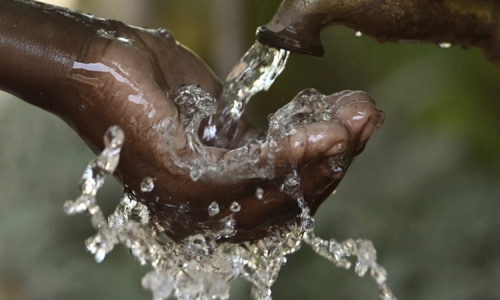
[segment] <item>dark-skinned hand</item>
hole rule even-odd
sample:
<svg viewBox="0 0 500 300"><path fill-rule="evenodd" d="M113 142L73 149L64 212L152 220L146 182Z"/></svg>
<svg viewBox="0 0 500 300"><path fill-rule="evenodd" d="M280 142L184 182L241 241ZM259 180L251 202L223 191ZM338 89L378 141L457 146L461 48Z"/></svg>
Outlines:
<svg viewBox="0 0 500 300"><path fill-rule="evenodd" d="M109 126L118 125L124 130L125 138L119 165L115 174L127 192L134 192L151 209L154 220L162 225L173 239L180 240L192 234L205 232L218 226L222 219L232 214L236 222L236 233L230 241L253 240L266 236L274 226L283 226L301 212L295 199L280 189L287 175L295 170L300 179L304 198L313 212L336 188L354 157L361 152L370 136L381 123L383 116L365 92L345 92L324 96L313 90L304 91L298 98L305 97L321 98L332 116L329 120L296 125L294 134L274 136L273 143L242 119L235 145L244 146L253 139L261 140L252 144L251 158L241 159L242 148L226 149L202 145L195 151L189 145L185 127L186 112L174 101L182 87L198 85L215 99L220 98L221 83L198 57L179 44L164 30L149 30L127 26L118 22L97 20L71 13L66 15L51 11L48 16L40 16L40 30L58 31L73 41L46 40L38 33L24 34L17 46L11 42L22 33L11 30L9 21L15 22L17 29L24 21L27 25L37 20L36 11L23 17L23 12L40 8L32 4L8 2L1 0L0 7L22 12L14 17L3 20L0 25L0 54L8 54L11 58L0 75L0 87L19 96L24 100L59 115L80 135L95 152L100 152L104 146L101 139ZM195 181L190 177L190 169L180 166L177 160L188 162L207 158L214 164L222 164L237 157L244 162L239 169L204 174ZM34 53L11 52L29 47L42 49L47 42L54 51ZM145 177L154 178L154 189L150 192L141 192L140 185ZM272 175L261 176L252 170L272 165ZM208 206L215 201L219 204L220 213L209 217ZM34 81L43 66L51 76ZM15 69L33 72L8 77L7 72ZM230 204L237 201L242 208L237 212L231 212ZM29 67L25 61L40 61L40 68ZM262 199L255 194L258 189L263 189ZM33 85L19 84L24 78L24 83L33 81Z"/></svg>

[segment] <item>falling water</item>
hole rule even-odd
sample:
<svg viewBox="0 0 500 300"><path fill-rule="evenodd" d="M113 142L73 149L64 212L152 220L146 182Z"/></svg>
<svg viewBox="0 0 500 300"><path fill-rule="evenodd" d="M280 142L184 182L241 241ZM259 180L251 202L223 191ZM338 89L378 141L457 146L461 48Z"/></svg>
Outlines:
<svg viewBox="0 0 500 300"><path fill-rule="evenodd" d="M100 263L116 244L123 244L142 265L150 265L153 269L142 278L143 287L151 291L155 300L166 299L172 296L182 299L229 299L230 283L239 277L252 283L252 299L271 300L271 288L286 260L286 256L299 250L303 241L310 245L314 251L340 267L348 269L355 263L355 271L360 277L369 272L379 288L381 300L396 300L386 284L387 271L376 262L376 250L370 241L349 239L340 243L333 239L325 240L314 235L314 221L302 194L301 179L296 170L292 168L280 186L281 191L296 200L301 212L298 218L290 220L287 225L270 228L268 236L256 242L245 242L237 244L216 242L221 238L233 236L236 232L236 220L232 215L241 210L241 204L235 201L230 204L231 214L220 221L221 225L201 234L195 234L178 243L171 240L162 226L151 218L149 209L133 194L124 193L115 211L105 218L97 203L96 196L104 181L117 167L121 149L125 137L121 128L114 126L107 131L105 138L105 149L87 166L80 183L81 196L64 204L65 212L70 215L87 212L97 233L85 242L87 248ZM293 134L296 126L330 120L328 105L321 97L302 94L270 117L270 129L264 141L250 141L242 147L234 150L232 156L221 161L210 156L197 133L203 118L215 116L229 125L221 128L210 128L214 123L205 129L205 140L220 141L227 146L231 141L235 128L250 97L257 92L267 89L282 69L289 54L257 44L252 47L229 77L224 90L224 107L216 115L216 101L198 86L183 86L177 93L174 100L185 116L181 125L175 125L171 119L164 120L165 150L177 166L187 171L193 181L206 177L216 177L234 180L241 178L274 178L273 156L267 157L270 163L256 168L254 161L260 146L275 143L280 138ZM170 139L177 126L184 126L189 148L200 159L186 159L176 151ZM146 176L139 187L145 194L155 189L155 178ZM207 208L208 216L217 216L220 211L219 204L213 201ZM266 197L265 190L257 186L255 193L258 202Z"/></svg>
<svg viewBox="0 0 500 300"><path fill-rule="evenodd" d="M204 141L212 145L222 148L227 148L231 146L232 140L236 134L238 122L239 122L247 104L253 95L261 91L267 91L284 69L289 55L289 51L274 48L255 42L229 74L224 84L221 99L221 105L217 114L210 119L209 124L203 129L203 137Z"/></svg>

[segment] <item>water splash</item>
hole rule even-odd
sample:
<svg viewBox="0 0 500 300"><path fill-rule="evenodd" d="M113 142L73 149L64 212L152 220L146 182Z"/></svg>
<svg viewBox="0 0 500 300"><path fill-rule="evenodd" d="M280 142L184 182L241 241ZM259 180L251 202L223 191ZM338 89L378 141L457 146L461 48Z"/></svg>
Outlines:
<svg viewBox="0 0 500 300"><path fill-rule="evenodd" d="M239 212L241 209L241 205L237 202L232 202L230 205L230 211L234 213L237 212Z"/></svg>
<svg viewBox="0 0 500 300"><path fill-rule="evenodd" d="M68 215L87 212L97 233L85 242L87 249L94 255L97 262L101 262L114 246L120 243L127 247L141 265L150 264L153 270L145 275L142 281L143 287L152 291L153 299L166 299L172 295L180 299L229 299L230 282L240 277L253 284L252 293L254 299L265 300L271 299L271 288L275 281L281 268L286 262L286 256L300 249L302 242L309 244L315 252L331 261L336 265L348 269L352 263L346 258L357 257L355 272L362 277L368 270L381 289L381 298L385 300L395 299L386 284L387 276L385 269L376 263L376 252L371 242L364 240L349 240L339 243L333 239L324 240L314 235L314 220L303 198L300 185L301 179L294 169L287 175L282 185L282 190L294 198L301 209L300 217L289 222L286 228L280 227L271 227L269 236L253 243L247 242L236 244L215 242L222 237L234 236L236 221L231 215L221 220L221 226L205 233L191 236L179 243L173 242L168 236L165 229L151 218L148 208L133 194L124 193L115 211L106 219L96 202L96 195L104 182L106 176L112 173L117 166L123 139L123 132L117 127L111 127L106 134L106 147L98 157L90 162L83 175L80 186L82 194L76 201L67 201L63 207ZM212 202L208 210L211 216L218 214L219 208L217 202ZM237 212L241 208L240 203L232 202L230 211ZM144 180L149 183L150 178Z"/></svg>
<svg viewBox="0 0 500 300"><path fill-rule="evenodd" d="M154 188L154 179L150 177L145 177L141 183L140 188L142 192L151 192Z"/></svg>
<svg viewBox="0 0 500 300"><path fill-rule="evenodd" d="M99 232L93 237L88 239L85 243L89 251L94 255L97 262L101 262L118 242L115 235L107 223L101 210L96 202L96 197L97 191L101 188L104 183L106 176L112 173L116 168L118 164L120 152L124 141L124 132L117 126L113 126L107 130L104 139L105 148L100 155L89 163L83 174L80 184L81 196L74 201L69 200L64 203L64 211L69 215L88 212L91 217L91 222L93 226Z"/></svg>
<svg viewBox="0 0 500 300"><path fill-rule="evenodd" d="M212 202L208 207L208 214L210 217L217 216L215 215L219 214L220 210L219 206L217 202Z"/></svg>
<svg viewBox="0 0 500 300"><path fill-rule="evenodd" d="M251 178L266 178L270 179L274 177L274 158L272 153L268 153L265 160L261 159L261 149L265 147L266 141L248 140L245 145L220 156L209 150L199 137L198 132L201 121L208 116L213 115L216 110L216 100L198 85L188 85L180 88L174 99L183 114L181 122L183 138L187 139L188 149L183 148L179 149L174 137L178 136L178 125L169 117L162 122L162 133L165 143L164 150L178 168L187 171L193 181L197 181L202 177L224 179L228 182ZM260 159L264 162L259 164Z"/></svg>
<svg viewBox="0 0 500 300"><path fill-rule="evenodd" d="M285 259L285 255L296 251L299 247L300 229L286 230L277 227L274 233L255 244L247 243L235 244L225 243L217 244L216 241L220 236L229 237L235 234L235 220L230 216L222 220L224 225L220 231L215 230L203 235L197 234L189 237L180 243L173 242L167 235L164 228L150 219L148 208L133 195L124 193L115 211L106 219L96 202L96 195L104 182L106 176L112 173L117 165L123 139L123 132L117 127L112 127L107 134L108 141L104 150L97 158L90 162L82 177L81 189L82 195L75 201L68 200L63 207L68 215L87 212L91 217L91 222L98 233L85 242L87 249L94 255L97 262L102 262L107 254L119 243L127 247L141 265L150 264L154 269L143 277L143 287L152 291L154 299L165 299L173 295L180 299L210 299L214 298L229 299L230 281L241 277L253 283L256 299L270 299L270 290ZM233 211L239 211L240 205L235 201L231 206ZM215 215L218 211L218 206L216 202L210 205Z"/></svg>
<svg viewBox="0 0 500 300"><path fill-rule="evenodd" d="M314 235L314 229L315 219L310 215L310 211L304 200L300 186L300 179L295 170L288 174L283 185L283 190L296 199L298 205L301 209L299 229L301 233L301 241L309 244L314 252L327 259L339 267L348 269L352 266L352 262L347 259L350 257L357 257L354 271L358 276L363 277L369 271L378 286L382 300L397 300L387 284L387 273L385 269L377 263L376 251L371 241L359 239L355 240L351 239L338 243L335 239L325 240Z"/></svg>
<svg viewBox="0 0 500 300"><path fill-rule="evenodd" d="M257 199L262 200L264 197L264 189L260 188L262 187L257 187L259 188L256 188L255 195Z"/></svg>
<svg viewBox="0 0 500 300"><path fill-rule="evenodd" d="M268 90L269 88L284 69L289 55L289 51L274 48L255 42L251 48L247 51L240 61L233 69L226 79L221 96L221 104L217 115L211 118L208 125L203 129L203 140L207 143L222 148L227 148L231 147L233 139L237 132L237 126L245 109L247 104L252 96L259 92Z"/></svg>
<svg viewBox="0 0 500 300"><path fill-rule="evenodd" d="M356 273L361 277L369 272L379 287L381 300L396 300L387 284L387 271L377 263L375 249L370 241L349 239L342 242L323 239L314 235L315 222L303 197L299 173L292 167L279 188L296 201L301 213L284 226L270 227L268 236L258 241L235 244L216 242L222 238L230 238L236 234L236 221L233 215L242 209L237 201L230 205L231 214L221 219L218 225L203 233L190 236L178 243L170 239L165 228L151 218L149 209L133 194L124 193L115 211L106 219L96 201L96 196L106 177L117 167L124 136L120 128L115 126L108 130L105 137L105 149L87 166L80 183L81 196L73 201L67 201L64 206L65 212L70 215L87 212L97 233L85 242L87 248L99 263L119 243L123 244L141 265L150 265L152 270L143 277L142 284L145 289L151 290L154 300L161 300L174 296L180 299L229 299L230 283L239 277L252 284L252 298L259 300L270 300L272 286L289 255L299 250L303 243L310 245L314 251L340 267L348 269L354 264ZM323 96L313 90L302 92L292 101L269 118L269 131L264 141L250 141L240 148L229 151L226 157L217 157L207 150L197 133L202 120L217 113L216 101L197 85L181 87L174 98L182 113L182 119L179 125L167 118L162 124L166 155L170 155L175 165L188 173L193 181L206 177L215 177L230 181L245 178L274 178L274 163L272 153L266 157L267 164L257 166L256 162L264 145L272 146L280 139L296 132L296 127L314 122L326 122L331 120L330 108ZM259 54L256 61L271 61L269 65L279 67L264 77L259 69L256 76L231 77L226 86L226 108L221 115L232 125L215 133L224 135L223 143L230 143L233 135L233 126L239 119L249 97L259 90L267 89L284 65L288 54L254 45L258 53L267 51L273 60ZM154 188L154 178L146 177L141 184L141 192L151 192ZM172 137L178 137L178 131L187 141L187 149L177 149ZM213 202L206 208L210 218L220 214L219 203ZM245 68L260 68L261 63L255 64L244 57L240 64ZM255 193L255 201L261 201L265 196L264 189L257 187ZM242 95L231 94L241 89ZM182 210L189 210L189 206L184 206Z"/></svg>

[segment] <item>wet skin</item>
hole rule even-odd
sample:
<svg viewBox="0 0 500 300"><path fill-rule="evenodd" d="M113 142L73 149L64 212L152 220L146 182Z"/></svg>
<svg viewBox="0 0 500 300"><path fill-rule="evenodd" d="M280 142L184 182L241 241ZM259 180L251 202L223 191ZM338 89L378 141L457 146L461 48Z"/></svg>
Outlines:
<svg viewBox="0 0 500 300"><path fill-rule="evenodd" d="M217 100L221 91L221 83L199 58L178 43L165 30L148 30L127 26L117 21L105 21L51 9L44 5L0 0L0 61L3 67L0 71L0 88L16 95L26 101L58 115L69 124L96 154L103 149L102 136L111 125L119 125L126 135L119 165L115 175L128 192L133 192L144 200L152 212L154 219L168 229L168 234L175 240L210 229L231 213L228 206L236 200L242 207L235 215L237 233L230 241L254 240L267 235L273 226L282 226L300 212L296 201L279 189L289 171L296 168L302 180L303 196L313 212L336 188L354 157L361 152L370 136L381 123L383 116L365 92L342 92L328 96L326 100L331 106L332 118L328 121L299 126L294 134L279 138L273 147L266 143L259 144L260 154L252 164L265 165L271 152L275 155L273 162L276 174L271 178L260 178L251 174L235 177L226 172L216 176L202 176L196 183L189 177L189 170L178 167L166 152L162 124L168 118L177 128L169 138L173 139L175 150L185 160L196 159L199 154L190 149L181 122L185 117L172 98L182 85L198 84ZM263 137L244 120L240 123L237 145L241 146L249 139ZM239 150L203 146L215 162L227 160ZM140 184L144 177L154 177L155 186L152 192L144 193L140 192ZM208 214L208 205L215 201L219 204L220 213L212 218ZM263 200L258 200L255 192L257 188L264 188ZM53 51L45 51L48 44Z"/></svg>

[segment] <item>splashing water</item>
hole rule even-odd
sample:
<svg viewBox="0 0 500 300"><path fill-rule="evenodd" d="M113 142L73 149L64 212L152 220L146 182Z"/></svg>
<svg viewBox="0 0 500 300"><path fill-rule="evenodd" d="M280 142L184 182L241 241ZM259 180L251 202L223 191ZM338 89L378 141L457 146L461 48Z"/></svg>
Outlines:
<svg viewBox="0 0 500 300"><path fill-rule="evenodd" d="M142 192L151 192L154 188L154 179L150 177L145 177L141 183L140 188Z"/></svg>
<svg viewBox="0 0 500 300"><path fill-rule="evenodd" d="M348 269L354 264L356 274L363 277L368 271L379 287L381 300L396 300L386 283L387 271L376 262L376 251L371 241L349 239L342 242L321 239L314 234L314 220L302 194L301 179L296 170L292 168L280 186L281 191L295 199L301 211L297 218L290 220L286 227L276 226L269 229L270 235L258 241L235 244L216 242L221 238L235 236L236 221L233 214L241 210L241 203L233 202L230 206L231 214L221 220L220 226L204 233L192 235L178 243L171 240L162 226L153 219L143 201L132 194L124 193L115 211L105 218L96 201L96 196L104 181L117 167L124 138L123 130L114 125L105 134L105 149L87 166L80 183L81 196L64 204L64 211L70 215L87 212L97 233L85 242L87 248L99 263L119 242L127 247L141 265L151 265L152 270L142 278L143 287L151 291L155 300L166 299L172 296L182 299L229 299L230 284L235 279L242 278L252 284L252 299L270 300L272 287L282 266L286 263L287 256L299 250L303 242L310 245L314 251L340 267ZM177 166L188 171L192 180L196 181L205 176L233 179L244 178L274 178L273 156L269 156L267 165L257 167L255 163L256 152L263 143L273 144L281 137L295 133L295 126L330 120L327 104L320 96L303 93L269 118L270 128L265 141L250 141L244 146L234 150L231 156L222 160L212 157L206 150L197 133L203 119L216 113L216 101L198 86L185 86L178 91L174 100L185 116L180 125L185 131L189 150L197 155L190 157L180 156L172 140L177 128L172 120L166 119L163 123L165 150ZM267 89L279 72L275 70L272 75L248 77L248 81L236 80L226 83L227 102L221 116L237 124L248 99L257 91ZM284 62L288 54L254 45L249 53L257 48L275 58L266 60ZM248 68L258 68L258 74L268 74L262 64L247 60L241 73L249 73ZM154 177L145 177L140 186L142 192L151 192L155 187ZM220 211L218 202L213 202L206 208L210 217L218 215ZM231 141L232 129L225 128L211 138L218 140L222 132L226 137L225 143ZM265 197L265 189L257 187L255 193L258 202ZM247 78L232 73L229 78ZM261 53L256 59L258 61L267 56ZM230 94L241 89L241 95ZM275 68L276 64L266 64L270 68Z"/></svg>
<svg viewBox="0 0 500 300"><path fill-rule="evenodd" d="M232 140L236 134L238 124L247 104L252 96L261 91L267 91L284 69L289 55L289 51L274 48L255 42L253 46L248 50L237 65L235 66L226 79L221 96L221 106L217 114L210 119L209 124L203 129L203 140L207 143L222 148L227 148L231 147Z"/></svg>
<svg viewBox="0 0 500 300"><path fill-rule="evenodd" d="M387 276L385 269L376 263L376 251L370 241L350 239L339 243L333 239L324 240L314 235L314 221L302 196L299 178L296 171L290 172L282 186L283 191L296 199L301 211L300 220L290 221L287 228L274 228L271 235L255 243L246 242L238 244L224 243L215 243L219 236L228 234L223 230L234 229L235 221L231 218L227 219L230 227L202 235L198 234L189 237L180 243L173 242L159 224L151 221L148 209L133 195L125 193L116 209L106 220L96 202L96 194L104 182L106 176L112 173L117 165L123 139L123 132L117 127L111 127L106 134L106 148L97 158L90 162L82 177L80 187L82 194L76 201L67 201L63 207L68 215L86 212L90 215L92 224L98 233L85 242L87 249L94 255L97 262L101 262L114 246L120 243L126 246L141 265L150 264L153 270L145 275L142 281L143 287L152 291L154 299L165 299L173 295L180 299L209 299L214 298L229 299L230 283L237 278L243 278L253 284L252 296L256 299L271 299L271 288L286 260L286 256L300 249L302 241L310 245L315 252L331 261L337 266L348 269L352 264L347 258L357 257L355 272L360 276L364 276L368 270L379 286L382 299L387 300L395 299L386 284ZM218 214L218 206L215 201L210 206L209 214ZM239 204L234 201L230 210L239 211Z"/></svg>
<svg viewBox="0 0 500 300"><path fill-rule="evenodd" d="M124 140L124 132L117 126L113 126L107 130L104 140L105 148L101 154L97 158L90 162L83 174L80 184L81 196L73 201L69 200L64 203L64 210L66 214L71 215L87 211L91 217L91 223L98 232L94 237L88 239L86 242L87 249L94 255L97 262L101 262L118 242L117 236L107 224L105 217L96 202L96 197L97 191L101 188L105 181L105 177L113 172L117 167L121 150Z"/></svg>
<svg viewBox="0 0 500 300"><path fill-rule="evenodd" d="M180 299L203 299L212 298L229 299L230 282L240 276L254 284L256 299L270 299L270 289L285 259L285 255L297 251L300 245L299 241L301 233L300 227L296 226L291 230L276 229L275 233L255 244L245 243L240 244L216 243L221 234L225 236L227 228L204 235L199 234L191 236L180 243L176 243L171 240L160 225L151 221L147 207L131 194L125 193L115 211L106 219L96 202L96 194L104 182L106 176L112 173L117 165L123 140L123 132L116 126L109 129L106 135L106 148L97 158L90 162L82 177L80 187L82 194L76 201L68 200L64 205L65 212L70 215L88 212L91 217L92 226L99 232L85 242L87 249L94 255L97 262L101 262L110 251L119 243L125 245L141 265L150 264L154 269L143 277L142 285L153 292L153 299L165 299L174 294ZM235 201L231 206L231 210L238 211L241 206ZM210 205L214 214L218 213L218 206L215 202ZM235 222L233 218L229 218L225 221L234 229Z"/></svg>

